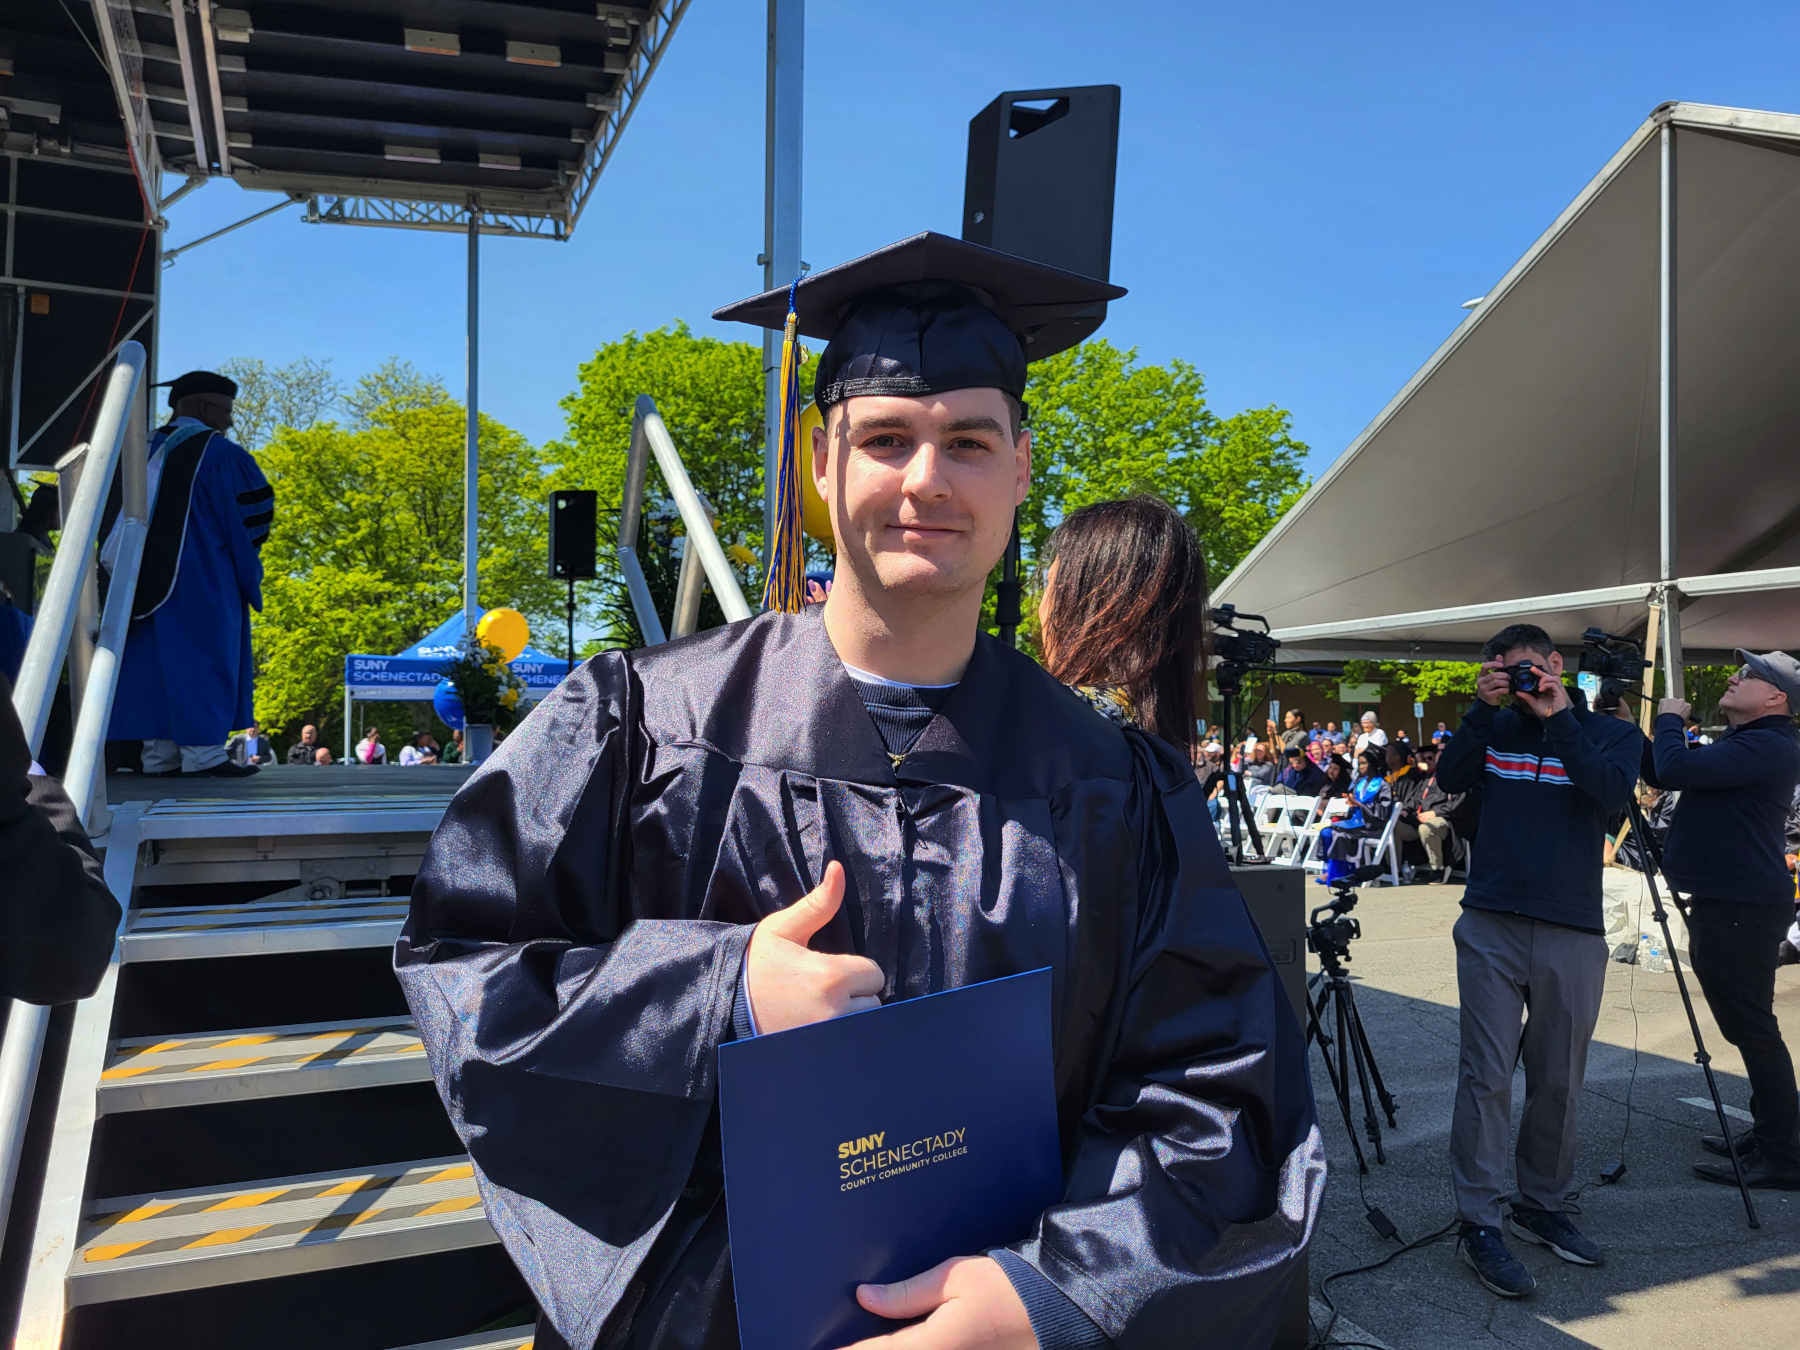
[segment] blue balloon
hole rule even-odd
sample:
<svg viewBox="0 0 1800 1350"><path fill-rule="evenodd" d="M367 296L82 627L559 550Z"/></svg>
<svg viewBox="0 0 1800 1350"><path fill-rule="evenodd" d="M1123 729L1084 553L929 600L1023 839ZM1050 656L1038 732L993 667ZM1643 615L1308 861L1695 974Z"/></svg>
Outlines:
<svg viewBox="0 0 1800 1350"><path fill-rule="evenodd" d="M454 730L463 729L465 724L464 709L459 695L449 679L439 681L434 690L432 701L434 709L441 720Z"/></svg>

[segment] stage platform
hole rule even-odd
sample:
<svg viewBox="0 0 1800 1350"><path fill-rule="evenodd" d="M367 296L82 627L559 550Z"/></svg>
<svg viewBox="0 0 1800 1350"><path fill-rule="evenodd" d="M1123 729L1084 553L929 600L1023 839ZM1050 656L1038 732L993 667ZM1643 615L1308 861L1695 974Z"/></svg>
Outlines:
<svg viewBox="0 0 1800 1350"><path fill-rule="evenodd" d="M425 796L446 798L454 793L474 771L474 765L431 765L408 767L333 764L329 766L268 766L249 778L222 778L202 776L149 777L137 774L109 774L106 781L107 801L115 807L129 801L175 800L185 803L204 801L249 802L289 801L324 802Z"/></svg>

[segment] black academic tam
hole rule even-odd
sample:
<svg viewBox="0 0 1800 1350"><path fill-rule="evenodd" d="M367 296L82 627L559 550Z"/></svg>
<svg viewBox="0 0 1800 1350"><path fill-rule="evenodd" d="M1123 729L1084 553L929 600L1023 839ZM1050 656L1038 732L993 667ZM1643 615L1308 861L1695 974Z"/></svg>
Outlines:
<svg viewBox="0 0 1800 1350"><path fill-rule="evenodd" d="M944 235L927 231L803 278L791 289L798 334L829 340L815 373L815 397L822 410L848 397L867 395L921 396L968 388L996 388L1022 399L1028 362L1055 354L1073 343L1074 329L1053 322L1127 294L1122 287ZM790 288L781 287L718 309L713 318L782 330L789 310Z"/></svg>
<svg viewBox="0 0 1800 1350"><path fill-rule="evenodd" d="M813 946L874 959L889 1002L1043 967L1052 970L1055 1081L1066 1196L1010 1244L1124 1350L1198 1345L1267 1346L1317 1213L1325 1173L1299 1027L1227 869L1189 764L1165 743L1109 724L1024 656L983 634L961 684L896 767L812 607L796 615L771 613L649 650L596 656L539 706L457 794L423 859L395 960L445 1104L474 1162L487 1214L558 1337L573 1347L737 1346L717 1116L716 1048L732 1035L732 1009L753 924L810 891L832 858L846 867L846 900Z"/></svg>

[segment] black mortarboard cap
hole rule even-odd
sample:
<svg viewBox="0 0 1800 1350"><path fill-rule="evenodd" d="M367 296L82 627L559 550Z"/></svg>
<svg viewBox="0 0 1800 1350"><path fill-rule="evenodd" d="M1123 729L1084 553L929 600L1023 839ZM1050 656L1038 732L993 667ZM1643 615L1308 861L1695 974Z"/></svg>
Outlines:
<svg viewBox="0 0 1800 1350"><path fill-rule="evenodd" d="M915 396L964 388L996 388L1022 398L1028 362L1061 352L1084 334L1078 327L1055 322L1127 294L1122 287L933 232L923 232L859 258L801 278L793 296L799 334L829 341L815 374L815 398L822 410L848 397L877 394ZM788 314L789 288L783 287L718 309L713 317L781 330Z"/></svg>
<svg viewBox="0 0 1800 1350"><path fill-rule="evenodd" d="M237 398L238 388L236 382L225 376L209 371L191 371L165 383L169 390L168 401L171 408L183 398L199 394L214 394L233 399Z"/></svg>

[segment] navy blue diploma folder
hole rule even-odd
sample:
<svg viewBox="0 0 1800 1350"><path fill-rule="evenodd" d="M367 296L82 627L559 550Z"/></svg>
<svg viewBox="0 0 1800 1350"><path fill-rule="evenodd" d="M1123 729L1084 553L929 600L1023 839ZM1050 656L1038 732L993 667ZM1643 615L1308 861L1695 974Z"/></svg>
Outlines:
<svg viewBox="0 0 1800 1350"><path fill-rule="evenodd" d="M905 1279L956 1255L976 1255L1027 1236L1039 1214L1061 1200L1063 1187L1052 1070L1049 970L1040 970L892 1004L822 1023L721 1045L719 1064L722 1133L733 1279L743 1350L832 1350L906 1325L864 1312L854 1298L857 1284Z"/></svg>

